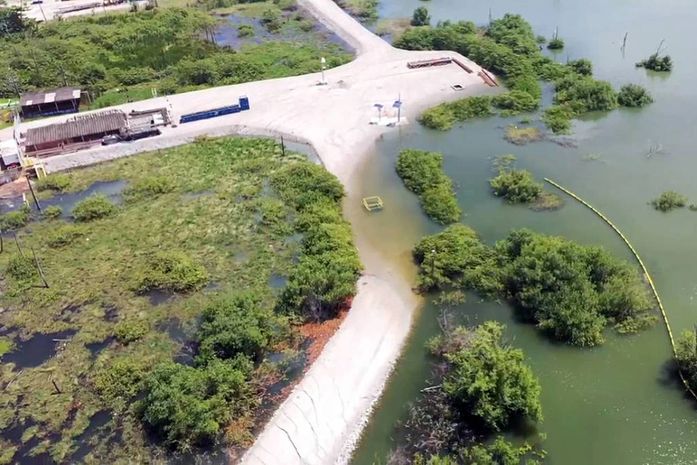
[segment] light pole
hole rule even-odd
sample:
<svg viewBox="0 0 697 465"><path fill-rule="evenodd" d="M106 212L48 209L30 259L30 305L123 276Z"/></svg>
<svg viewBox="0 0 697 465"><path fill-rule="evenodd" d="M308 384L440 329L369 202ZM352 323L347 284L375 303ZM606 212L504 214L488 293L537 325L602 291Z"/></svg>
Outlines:
<svg viewBox="0 0 697 465"><path fill-rule="evenodd" d="M397 108L398 113L398 117L397 124L398 122L398 125L401 120L401 108L402 104L401 97L401 93L398 97L398 98L393 104L393 108Z"/></svg>
<svg viewBox="0 0 697 465"><path fill-rule="evenodd" d="M327 83L325 79L325 75L326 61L325 57L321 57L321 61L320 59L321 65L321 80L320 84L322 85L326 85Z"/></svg>
<svg viewBox="0 0 697 465"><path fill-rule="evenodd" d="M380 123L381 119L381 115L382 109L384 106L384 105L377 103L373 105L375 106L373 107L377 108L378 112L378 124Z"/></svg>

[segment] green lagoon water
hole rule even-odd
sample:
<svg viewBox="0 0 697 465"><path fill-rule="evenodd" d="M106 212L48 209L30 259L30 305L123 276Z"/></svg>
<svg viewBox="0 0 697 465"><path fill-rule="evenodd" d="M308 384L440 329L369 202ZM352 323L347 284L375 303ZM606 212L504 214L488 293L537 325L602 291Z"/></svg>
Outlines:
<svg viewBox="0 0 697 465"><path fill-rule="evenodd" d="M385 255L402 265L407 263L411 247L424 234L440 230L421 214L416 198L403 188L393 170L398 150L408 147L440 151L445 155L445 169L456 183L459 202L467 214L462 221L476 229L489 244L505 236L513 228L527 227L544 233L561 235L586 244L598 244L631 261L631 256L619 237L589 211L565 196L565 206L556 212L534 212L526 208L506 205L489 193L487 181L492 175L492 157L512 152L518 159L518 166L532 171L539 180L547 176L566 186L601 210L623 230L643 257L656 282L675 332L697 325L697 213L685 209L662 215L646 204L664 190L677 190L697 204L697 101L694 21L697 17L697 2L680 0L654 1L545 0L482 2L467 0L433 0L427 4L434 21L467 19L486 24L491 6L494 17L509 11L522 14L533 24L536 33L551 36L556 26L567 47L557 56L560 61L584 57L593 60L596 76L617 86L629 82L643 84L653 94L656 103L642 110L620 110L590 117L576 124L572 138L576 146L570 149L548 141L517 147L502 140L503 128L518 119L491 119L472 122L445 133L430 131L415 124L399 129L379 141L375 155L364 170L363 186L355 196L380 194L386 202L386 210L378 214L352 214L355 228L383 246ZM662 323L636 336L620 337L608 332L605 345L587 351L554 343L541 336L532 326L516 323L507 305L479 301L473 296L456 311L461 319L474 323L491 318L506 323L508 337L525 352L542 385L544 418L538 429L547 435L542 447L549 452L545 463L556 465L670 465L697 464L697 410L670 375L670 345ZM352 462L356 465L382 464L397 442L395 424L405 418L409 405L427 383L430 370L422 344L438 331L437 312L428 302L416 318L413 333ZM676 64L673 73L659 76L634 67L634 63L652 53L662 39ZM382 0L382 17L404 17L422 4L417 0ZM626 31L629 36L624 56L619 48ZM658 155L646 156L652 146L663 148ZM414 268L407 265L403 271L413 279Z"/></svg>

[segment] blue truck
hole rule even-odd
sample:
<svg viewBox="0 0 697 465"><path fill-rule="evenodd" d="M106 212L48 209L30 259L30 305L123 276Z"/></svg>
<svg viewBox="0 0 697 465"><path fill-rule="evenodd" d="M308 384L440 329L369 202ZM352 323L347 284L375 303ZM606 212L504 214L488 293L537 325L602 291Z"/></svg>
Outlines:
<svg viewBox="0 0 697 465"><path fill-rule="evenodd" d="M216 108L182 115L180 118L180 124L197 121L240 112L245 111L250 109L249 100L247 96L241 96L238 103L233 105Z"/></svg>

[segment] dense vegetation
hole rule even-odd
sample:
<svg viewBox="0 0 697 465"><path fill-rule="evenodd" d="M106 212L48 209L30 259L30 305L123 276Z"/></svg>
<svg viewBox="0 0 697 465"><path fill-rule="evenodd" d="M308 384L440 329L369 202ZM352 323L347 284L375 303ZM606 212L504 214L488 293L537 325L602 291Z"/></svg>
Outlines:
<svg viewBox="0 0 697 465"><path fill-rule="evenodd" d="M534 111L538 109L541 98L540 80L553 82L555 86L555 105L547 109L543 117L545 124L556 134L570 131L572 118L591 111L608 111L617 107L617 94L608 82L593 80L591 63L584 59L559 64L542 54L531 26L519 15L506 14L503 18L492 21L489 26L480 30L471 22L443 22L434 27L421 27L408 30L394 42L396 47L413 50L439 49L455 50L505 79L509 93L494 97L469 97L456 102L442 104L428 110L421 116L420 121L428 127L441 130L450 129L455 122L493 114L493 108L500 109L503 115ZM562 44L561 39L549 43L554 46ZM471 104L474 98L479 99Z"/></svg>
<svg viewBox="0 0 697 465"><path fill-rule="evenodd" d="M674 191L663 191L659 197L651 201L651 205L657 210L664 212L668 212L675 209L685 207L688 201L687 197Z"/></svg>
<svg viewBox="0 0 697 465"><path fill-rule="evenodd" d="M458 205L451 180L443 171L443 157L440 153L406 149L401 152L398 158L396 168L398 174L402 179L406 187L418 196L425 213L432 219L441 224L450 224L456 222L460 219L462 212Z"/></svg>
<svg viewBox="0 0 697 465"><path fill-rule="evenodd" d="M537 463L531 456L532 448L528 445L516 446L499 436L494 439L493 435L509 431L513 424L527 423L532 424L542 419L539 382L526 362L523 352L507 344L503 339L503 326L494 322L486 322L476 328L456 327L429 341L428 346L435 359L434 383L439 383L424 391L420 400L411 408L409 417L403 428L406 441L391 463L492 465L496 464L519 465L526 458L528 464Z"/></svg>
<svg viewBox="0 0 697 465"><path fill-rule="evenodd" d="M13 97L27 90L64 86L77 86L90 93L94 107L111 105L126 99L141 99L151 96L151 87L165 94L198 88L204 86L230 84L314 72L319 68L318 56L326 56L329 67L347 62L350 56L335 46L318 41L298 43L274 41L244 47L238 51L211 42L216 23L213 17L199 10L171 8L124 14L103 15L48 23L0 41L0 97Z"/></svg>
<svg viewBox="0 0 697 465"><path fill-rule="evenodd" d="M442 232L422 239L412 252L419 267L419 285L422 290L459 288L473 289L484 295L498 295L509 299L520 317L535 324L554 338L577 346L593 346L603 343L603 329L608 325L614 325L619 332L631 332L645 327L655 320L647 290L636 270L626 263L611 256L601 248L583 246L559 237L547 236L526 230L515 231L492 247L482 244L471 229L462 225L453 225Z"/></svg>
<svg viewBox="0 0 697 465"><path fill-rule="evenodd" d="M692 389L697 391L697 330L689 330L683 332L677 340L676 351L678 367L682 371L683 375Z"/></svg>
<svg viewBox="0 0 697 465"><path fill-rule="evenodd" d="M78 193L97 181L126 180L120 206L109 215L73 223L61 219L43 220L33 212L31 227L17 229L18 240L24 251L35 249L51 288L28 288L40 283L33 257L20 255L15 247L0 254L2 285L0 324L9 331L3 337L3 351L23 350L23 337L70 330L61 340L59 353L28 368L3 361L0 365L0 383L8 388L0 392L0 430L23 425L35 442L26 452L50 455L57 463L80 462L75 453L86 444L84 435L96 413L106 414L107 423L90 436L85 462L125 464L138 457L139 462L158 462L169 448L186 449L221 441L233 446L249 446L261 403L273 402L265 387L287 383L288 365L304 358L305 344L296 327L304 321L328 318L352 299L360 267L349 225L341 217L342 186L330 173L293 153L282 154L280 146L264 139L199 139L194 144L115 161L42 181L44 188ZM285 289L274 289L269 285L275 275L287 278ZM10 463L15 452L22 444L6 444ZM56 395L46 373L50 373L62 392ZM161 438L164 450L153 444L150 438Z"/></svg>

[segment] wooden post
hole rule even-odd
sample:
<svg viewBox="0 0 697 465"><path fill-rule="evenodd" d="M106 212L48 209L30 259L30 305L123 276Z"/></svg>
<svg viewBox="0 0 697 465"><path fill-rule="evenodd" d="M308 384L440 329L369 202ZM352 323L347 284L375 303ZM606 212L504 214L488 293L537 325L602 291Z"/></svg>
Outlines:
<svg viewBox="0 0 697 465"><path fill-rule="evenodd" d="M21 256L24 257L24 254L19 243L15 232L13 232L14 240L18 250Z"/></svg>
<svg viewBox="0 0 697 465"><path fill-rule="evenodd" d="M40 213L42 210L38 200L33 189L33 187L28 177L26 177L27 183L29 187L32 197L37 208Z"/></svg>
<svg viewBox="0 0 697 465"><path fill-rule="evenodd" d="M36 267L43 282L45 288L49 288L49 286L45 278L45 276L42 269L38 259L33 248L33 246L31 249Z"/></svg>
<svg viewBox="0 0 697 465"><path fill-rule="evenodd" d="M4 251L4 244L2 234L2 230L0 230L0 253L3 253Z"/></svg>
<svg viewBox="0 0 697 465"><path fill-rule="evenodd" d="M51 381L56 392L54 393L57 394L61 394L62 392L53 378L51 378Z"/></svg>
<svg viewBox="0 0 697 465"><path fill-rule="evenodd" d="M282 156L285 157L285 148L284 139L282 135L281 137L281 144L282 152Z"/></svg>

